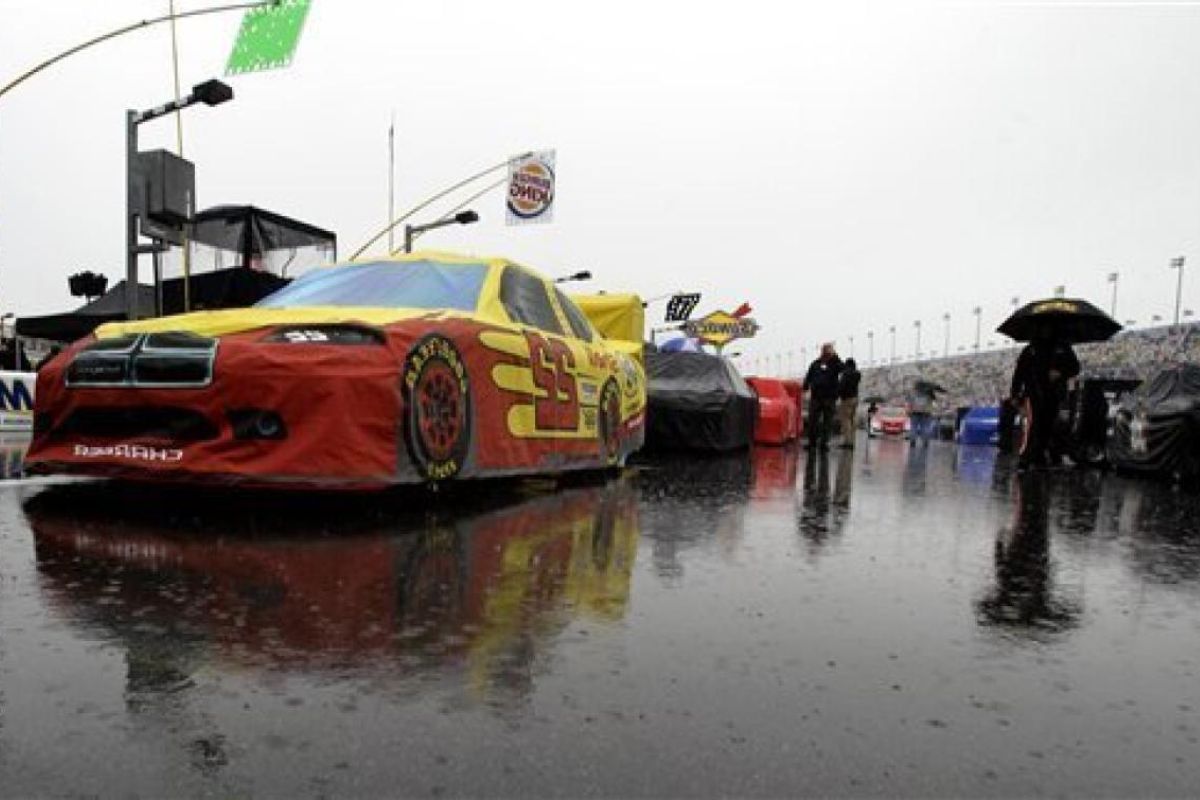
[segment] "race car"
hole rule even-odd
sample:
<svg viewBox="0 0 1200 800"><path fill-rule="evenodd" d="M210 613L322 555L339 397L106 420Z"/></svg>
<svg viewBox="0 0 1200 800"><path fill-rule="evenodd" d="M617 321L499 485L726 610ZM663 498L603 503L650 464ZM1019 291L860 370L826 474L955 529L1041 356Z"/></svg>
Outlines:
<svg viewBox="0 0 1200 800"><path fill-rule="evenodd" d="M1166 478L1189 489L1200 489L1200 365L1184 363L1166 368L1154 375L1124 399L1116 412L1112 432L1107 441L1107 458L1118 471L1155 475Z"/></svg>
<svg viewBox="0 0 1200 800"><path fill-rule="evenodd" d="M907 409L900 405L881 406L871 418L868 429L868 437L885 436L904 436L910 431L910 423Z"/></svg>
<svg viewBox="0 0 1200 800"><path fill-rule="evenodd" d="M142 480L173 479L222 483L348 489L620 466L643 442L647 394L640 342L605 339L574 302L538 273L506 260L427 252L386 259L347 263L311 271L250 308L202 312L104 326L60 354L40 371L27 469L33 474L66 473Z"/></svg>
<svg viewBox="0 0 1200 800"><path fill-rule="evenodd" d="M758 444L781 445L794 440L800 436L800 407L797 401L799 395L789 392L785 381L779 379L753 376L749 376L745 379L758 397L758 412L754 432L754 442Z"/></svg>

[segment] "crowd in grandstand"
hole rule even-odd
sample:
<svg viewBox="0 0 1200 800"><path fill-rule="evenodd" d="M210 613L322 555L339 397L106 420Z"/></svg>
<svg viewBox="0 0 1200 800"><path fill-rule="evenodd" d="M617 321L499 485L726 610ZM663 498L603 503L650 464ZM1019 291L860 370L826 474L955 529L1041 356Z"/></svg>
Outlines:
<svg viewBox="0 0 1200 800"><path fill-rule="evenodd" d="M948 391L938 399L943 408L979 405L994 405L1008 395L1013 368L1020 350L1020 344L1008 349L865 368L859 397L881 396L886 400L902 400L916 379L922 379L939 384ZM1146 379L1164 367L1183 362L1200 363L1200 323L1177 326L1165 326L1121 333L1107 342L1079 345L1075 348L1083 368L1082 376L1127 377Z"/></svg>

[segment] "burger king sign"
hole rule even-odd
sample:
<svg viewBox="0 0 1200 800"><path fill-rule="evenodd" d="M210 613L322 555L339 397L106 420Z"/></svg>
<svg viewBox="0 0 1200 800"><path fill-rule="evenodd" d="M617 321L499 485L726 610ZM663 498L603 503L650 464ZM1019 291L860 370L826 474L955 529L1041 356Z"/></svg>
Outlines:
<svg viewBox="0 0 1200 800"><path fill-rule="evenodd" d="M512 159L509 163L509 175L507 197L507 220L510 225L539 222L543 223L552 222L555 191L555 151L548 150Z"/></svg>

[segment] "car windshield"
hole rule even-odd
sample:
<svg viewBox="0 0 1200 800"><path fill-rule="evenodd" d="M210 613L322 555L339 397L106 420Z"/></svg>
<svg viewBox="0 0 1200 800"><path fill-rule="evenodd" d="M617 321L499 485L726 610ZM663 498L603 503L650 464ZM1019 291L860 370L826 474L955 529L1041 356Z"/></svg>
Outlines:
<svg viewBox="0 0 1200 800"><path fill-rule="evenodd" d="M902 416L905 414L905 408L894 406L888 406L880 409L879 414L881 416L887 416L891 417Z"/></svg>
<svg viewBox="0 0 1200 800"><path fill-rule="evenodd" d="M283 308L311 306L382 307L475 311L488 268L484 263L449 264L431 261L391 262L386 261L350 264L314 270L298 278L292 283L258 302L256 307Z"/></svg>

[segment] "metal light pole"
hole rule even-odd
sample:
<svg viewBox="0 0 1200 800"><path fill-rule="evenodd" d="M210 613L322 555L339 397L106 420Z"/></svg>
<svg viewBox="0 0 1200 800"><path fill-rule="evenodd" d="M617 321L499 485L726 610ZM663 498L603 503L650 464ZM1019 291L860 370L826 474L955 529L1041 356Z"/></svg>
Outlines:
<svg viewBox="0 0 1200 800"><path fill-rule="evenodd" d="M848 335L849 345L849 355L852 359L855 355L854 342L854 335Z"/></svg>
<svg viewBox="0 0 1200 800"><path fill-rule="evenodd" d="M914 320L915 338L915 346L914 350L915 356L915 360L919 361L921 356L921 345L920 341L921 331L921 321L919 320Z"/></svg>
<svg viewBox="0 0 1200 800"><path fill-rule="evenodd" d="M868 362L870 366L874 366L873 346L874 338L874 331L870 329L867 333L868 341Z"/></svg>
<svg viewBox="0 0 1200 800"><path fill-rule="evenodd" d="M1178 256L1170 260L1170 267L1177 270L1177 288L1176 295L1174 324L1178 327L1180 319L1182 282L1185 258L1184 256Z"/></svg>
<svg viewBox="0 0 1200 800"><path fill-rule="evenodd" d="M352 254L348 260L355 260L372 245L381 239L399 224L440 199L496 171L506 169L513 160L520 160L532 155L532 151L528 151L510 159L506 159L467 177L432 195L389 222L387 226L372 237ZM488 190L500 185L503 181L488 186Z"/></svg>
<svg viewBox="0 0 1200 800"><path fill-rule="evenodd" d="M888 326L891 337L891 346L890 363L894 364L896 360L896 329L895 325Z"/></svg>
<svg viewBox="0 0 1200 800"><path fill-rule="evenodd" d="M411 253L414 239L418 236L432 230L456 224L465 225L474 223L479 220L479 215L470 209L458 213L451 217L420 225L405 225L405 232L404 253Z"/></svg>
<svg viewBox="0 0 1200 800"><path fill-rule="evenodd" d="M394 133L394 111L393 111L388 133L388 156L389 160L388 173L388 217L389 222L395 217L394 206L394 200L395 194L394 190L395 168L394 145L395 140ZM388 249L390 254L394 250L393 229L389 228L388 233Z"/></svg>
<svg viewBox="0 0 1200 800"><path fill-rule="evenodd" d="M945 334L944 357L949 357L950 353L950 324L951 316L949 312L943 313L943 320L945 324Z"/></svg>
<svg viewBox="0 0 1200 800"><path fill-rule="evenodd" d="M274 7L280 6L283 0L265 0L261 2L250 2L227 4L177 13L172 13L154 18L141 20L95 37L59 53L33 67L0 87L0 98L25 81L49 67L81 51L131 32L164 22L172 22L192 17L229 11L269 6Z"/></svg>
<svg viewBox="0 0 1200 800"><path fill-rule="evenodd" d="M233 88L220 81L213 79L194 86L192 92L181 100L172 101L149 110L140 112L128 110L126 116L126 167L127 187L126 220L126 311L128 320L138 320L138 255L143 252L158 253L160 248L154 245L142 249L138 244L138 211L141 206L141 198L137 195L143 188L140 182L134 179L138 157L137 142L137 125L170 114L197 103L214 106L233 99Z"/></svg>
<svg viewBox="0 0 1200 800"><path fill-rule="evenodd" d="M1117 297L1119 274L1116 270L1107 274L1107 281L1112 284L1112 291L1110 315L1115 319L1116 317Z"/></svg>
<svg viewBox="0 0 1200 800"><path fill-rule="evenodd" d="M980 349L981 329L981 317L982 309L980 305L973 308L973 313L976 318L976 334L974 346L975 353L978 353ZM1018 299L1014 297L1014 302Z"/></svg>

